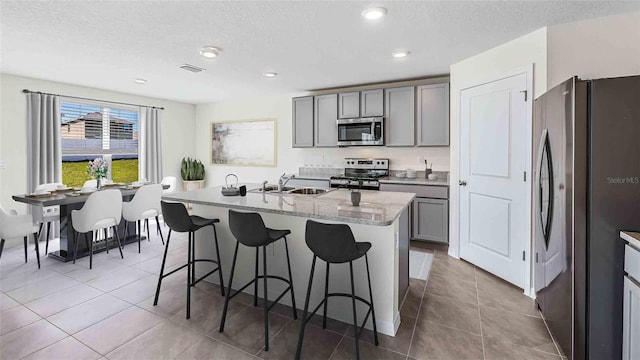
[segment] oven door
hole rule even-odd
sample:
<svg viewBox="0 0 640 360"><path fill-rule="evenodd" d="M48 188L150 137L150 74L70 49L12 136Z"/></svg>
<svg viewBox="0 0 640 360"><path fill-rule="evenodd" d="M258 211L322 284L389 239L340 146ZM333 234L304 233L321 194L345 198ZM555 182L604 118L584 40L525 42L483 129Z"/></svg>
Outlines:
<svg viewBox="0 0 640 360"><path fill-rule="evenodd" d="M343 119L337 120L338 134L338 145L341 146L366 145L384 145L383 122L383 118L362 118L358 119Z"/></svg>

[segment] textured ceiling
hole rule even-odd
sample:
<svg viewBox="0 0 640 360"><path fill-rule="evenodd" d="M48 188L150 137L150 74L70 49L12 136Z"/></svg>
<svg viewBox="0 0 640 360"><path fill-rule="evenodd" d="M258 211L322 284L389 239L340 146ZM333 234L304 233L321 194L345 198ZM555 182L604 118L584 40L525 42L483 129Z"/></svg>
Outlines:
<svg viewBox="0 0 640 360"><path fill-rule="evenodd" d="M448 1L382 2L303 1L299 2L118 1L2 1L0 10L1 72L193 103L210 102L230 98L300 92L305 90L427 76L447 73L451 64L544 26L640 9L640 2L539 2L452 2ZM389 10L383 21L366 22L359 13L370 5L382 5ZM207 61L197 53L204 44L222 48L221 57ZM208 69L196 75L177 68L185 62ZM394 59L389 55L397 48L408 48L412 54L406 59ZM279 74L276 78L265 78L260 73L273 70ZM135 84L133 80L139 77L149 80L145 85Z"/></svg>

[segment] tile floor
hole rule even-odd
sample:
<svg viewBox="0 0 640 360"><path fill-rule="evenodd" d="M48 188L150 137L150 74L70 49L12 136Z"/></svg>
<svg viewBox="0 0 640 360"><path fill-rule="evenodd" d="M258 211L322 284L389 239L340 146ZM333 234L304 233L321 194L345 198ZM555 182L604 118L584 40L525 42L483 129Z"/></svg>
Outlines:
<svg viewBox="0 0 640 360"><path fill-rule="evenodd" d="M88 270L88 258L83 258L75 265L42 257L42 269L37 269L34 251L29 251L29 264L24 264L22 246L6 249L0 261L0 359L252 359L293 359L299 326L285 306L275 306L270 317L270 351L264 351L262 309L252 307L252 296L237 296L231 305L224 334L217 331L224 301L217 286L201 281L192 292L192 319L184 319L186 274L182 271L164 281L159 306L152 305L163 248L158 237L152 234L152 241L143 243L142 254L137 254L137 245L125 247L125 260L120 259L117 250L94 255L94 270ZM374 347L371 332L365 332L360 343L361 359L560 359L558 351L532 301L515 288L468 263L448 257L442 248L426 248L421 244L413 244L411 249L435 253L428 281L411 279L409 292L401 310L402 322L396 337L380 335L380 347ZM353 330L350 325L330 320L326 331L321 328L321 319L314 318L306 330L303 359L354 359ZM167 261L169 269L183 263L186 257L186 236L173 236Z"/></svg>

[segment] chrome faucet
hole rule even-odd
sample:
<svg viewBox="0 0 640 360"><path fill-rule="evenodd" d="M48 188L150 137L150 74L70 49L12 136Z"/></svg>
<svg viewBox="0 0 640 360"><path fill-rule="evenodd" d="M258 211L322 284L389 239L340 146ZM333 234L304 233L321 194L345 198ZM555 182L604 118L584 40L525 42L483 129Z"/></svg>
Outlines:
<svg viewBox="0 0 640 360"><path fill-rule="evenodd" d="M282 192L284 188L288 181L295 177L295 174L293 174L287 177L285 172L280 177L278 181L278 192Z"/></svg>
<svg viewBox="0 0 640 360"><path fill-rule="evenodd" d="M262 187L263 193L267 192L266 191L266 186L268 183L268 182L266 179L264 182L263 180Z"/></svg>

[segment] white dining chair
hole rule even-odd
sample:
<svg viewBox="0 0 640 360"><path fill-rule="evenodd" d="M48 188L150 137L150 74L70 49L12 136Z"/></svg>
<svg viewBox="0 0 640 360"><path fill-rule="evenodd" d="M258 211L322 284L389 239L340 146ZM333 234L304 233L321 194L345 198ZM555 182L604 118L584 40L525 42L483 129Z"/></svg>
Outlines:
<svg viewBox="0 0 640 360"><path fill-rule="evenodd" d="M161 213L161 207L160 203L162 194L162 185L158 184L152 184L140 187L136 192L132 200L128 202L123 203L123 207L122 211L125 222L125 235L128 235L128 226L129 222L133 222L137 223L137 230L139 254L141 250L140 242L142 229L140 221L145 220L147 237L150 238L149 224L148 219L155 217L158 232L164 246L164 239L159 224L159 216Z"/></svg>
<svg viewBox="0 0 640 360"><path fill-rule="evenodd" d="M34 238L36 255L39 269L40 267L39 247L37 237L37 227L33 221L33 217L29 214L18 215L15 210L6 211L0 207L0 257L1 257L5 242L6 239L24 237L25 264L28 260L27 251L28 236L32 234Z"/></svg>
<svg viewBox="0 0 640 360"><path fill-rule="evenodd" d="M162 179L161 184L162 185L166 185L170 186L166 189L163 189L163 194L166 194L175 192L177 185L177 178L174 176L167 176Z"/></svg>
<svg viewBox="0 0 640 360"><path fill-rule="evenodd" d="M44 224L47 224L46 234L45 254L48 254L48 248L50 237L50 231L52 223L59 221L60 211L60 206L40 207L34 206L32 213L35 224L39 224L38 233L38 240L41 237ZM63 186L63 183L44 183L46 184L41 184L36 187L36 192L41 191L55 191L58 186Z"/></svg>
<svg viewBox="0 0 640 360"><path fill-rule="evenodd" d="M88 233L91 232L91 240L89 244L90 258L90 270L92 266L93 246L96 232L102 229L113 229L113 235L117 240L121 258L123 258L122 247L117 229L122 217L122 193L116 189L93 192L87 199L81 210L73 210L71 213L72 226L75 231L74 236L75 249L73 259L73 263L75 264L78 252L79 233L84 233L86 242L88 239ZM105 246L108 254L108 236L105 240Z"/></svg>

